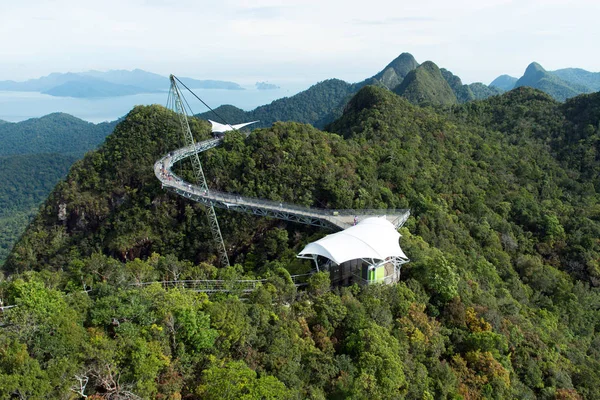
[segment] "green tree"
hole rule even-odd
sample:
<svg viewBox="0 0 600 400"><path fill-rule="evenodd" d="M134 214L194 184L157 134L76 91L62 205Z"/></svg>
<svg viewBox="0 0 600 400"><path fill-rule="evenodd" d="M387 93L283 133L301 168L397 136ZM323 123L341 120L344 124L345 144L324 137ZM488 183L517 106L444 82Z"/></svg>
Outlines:
<svg viewBox="0 0 600 400"><path fill-rule="evenodd" d="M263 399L272 400L293 398L292 392L287 389L284 384L272 376L267 375L258 377L256 372L251 369L242 361L231 361L227 363L219 362L215 360L211 366L202 372L202 379L203 383L197 388L196 393L206 399L212 399L235 400L242 399L246 400Z"/></svg>

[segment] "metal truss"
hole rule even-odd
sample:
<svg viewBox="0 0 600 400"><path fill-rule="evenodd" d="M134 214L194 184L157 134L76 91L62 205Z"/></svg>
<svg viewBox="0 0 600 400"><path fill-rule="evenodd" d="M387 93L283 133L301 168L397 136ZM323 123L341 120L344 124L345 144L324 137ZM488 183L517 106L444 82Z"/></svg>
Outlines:
<svg viewBox="0 0 600 400"><path fill-rule="evenodd" d="M177 113L184 139L185 144L187 148L196 148L196 144L188 122L187 115L182 99L180 91L175 81L175 77L171 74L170 78L171 82L171 95L173 96L175 112ZM223 239L214 208L212 205L207 205L206 210L210 229L220 257L220 262L222 266L229 266L229 261L226 248ZM208 191L208 187L204 173L199 158L197 151L188 156L191 160L195 176L198 184L203 191Z"/></svg>
<svg viewBox="0 0 600 400"><path fill-rule="evenodd" d="M263 203L249 203L245 202L246 198L239 196L239 201L219 198L215 191L209 192L205 195L201 192L195 193L198 190L190 189L184 190L175 186L167 186L168 189L181 196L205 205L208 207L216 207L232 211L251 214L258 216L274 218L287 221L324 228L330 230L336 230L340 228L337 224L326 219L321 215L309 215L288 209L284 207L278 208L277 203L270 207Z"/></svg>
<svg viewBox="0 0 600 400"><path fill-rule="evenodd" d="M353 225L355 217L360 220L373 216L384 216L397 228L401 227L410 215L410 210L404 209L382 210L378 209L368 210L327 210L307 207L289 203L255 198L214 190L210 190L206 187L189 184L173 173L170 169L174 163L189 157L195 157L198 153L219 146L224 139L214 138L190 145L173 151L155 163L155 175L163 182L163 187L181 196L203 204L209 207L214 207L246 213L264 217L269 217L334 230L345 229ZM168 171L168 177L163 174L164 170Z"/></svg>

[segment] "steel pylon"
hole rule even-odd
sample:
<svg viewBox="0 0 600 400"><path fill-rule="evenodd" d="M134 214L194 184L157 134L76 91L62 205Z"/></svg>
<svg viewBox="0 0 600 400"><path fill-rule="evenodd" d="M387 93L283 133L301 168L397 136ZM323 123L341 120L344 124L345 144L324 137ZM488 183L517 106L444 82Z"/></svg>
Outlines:
<svg viewBox="0 0 600 400"><path fill-rule="evenodd" d="M184 106L182 95L173 75L169 76L171 81L170 94L173 104L174 110L178 116L184 139L185 146L195 146L195 141L190 128L185 107ZM229 261L226 249L218 222L214 207L210 203L205 206L208 220L213 239L218 251L221 266L229 266ZM191 161L196 180L202 191L208 192L209 190L199 157L197 153L190 156Z"/></svg>

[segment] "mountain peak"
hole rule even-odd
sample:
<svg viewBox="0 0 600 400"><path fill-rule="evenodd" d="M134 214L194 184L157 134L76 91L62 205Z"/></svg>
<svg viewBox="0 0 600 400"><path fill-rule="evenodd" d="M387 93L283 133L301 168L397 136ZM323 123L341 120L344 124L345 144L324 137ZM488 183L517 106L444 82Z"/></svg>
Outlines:
<svg viewBox="0 0 600 400"><path fill-rule="evenodd" d="M434 63L430 61L426 61L414 70L410 71L400 85L394 89L396 93L408 99L411 103L421 105L457 104L457 97L448 83L444 78L438 66Z"/></svg>
<svg viewBox="0 0 600 400"><path fill-rule="evenodd" d="M396 58L385 67L387 68L393 68L398 72L405 71L404 75L417 67L419 64L413 56L412 54L406 52L402 53Z"/></svg>
<svg viewBox="0 0 600 400"><path fill-rule="evenodd" d="M525 71L523 76L519 79L515 85L515 87L524 86L528 86L535 87L533 83L543 79L549 76L549 74L540 64L536 62L531 62L528 66Z"/></svg>
<svg viewBox="0 0 600 400"><path fill-rule="evenodd" d="M526 73L531 72L529 73L539 71L546 72L546 71L540 64L536 62L533 62L529 64L525 72Z"/></svg>
<svg viewBox="0 0 600 400"><path fill-rule="evenodd" d="M491 86L496 87L505 91L508 91L513 89L515 85L515 84L518 80L519 79L506 74L504 74L499 76L491 82L489 86Z"/></svg>
<svg viewBox="0 0 600 400"><path fill-rule="evenodd" d="M568 98L573 97L581 93L588 91L588 89L567 82L561 79L557 76L545 70L541 65L536 62L532 62L527 68L524 75L516 82L515 87L527 86L541 90L549 94L557 100L564 101Z"/></svg>
<svg viewBox="0 0 600 400"><path fill-rule="evenodd" d="M525 70L524 77L528 76L532 79L540 79L545 75L549 73L537 62L531 62Z"/></svg>
<svg viewBox="0 0 600 400"><path fill-rule="evenodd" d="M363 82L371 85L373 80L389 89L392 89L401 83L408 73L418 67L420 65L411 54L406 52L402 53L388 64L385 68L368 80Z"/></svg>
<svg viewBox="0 0 600 400"><path fill-rule="evenodd" d="M426 61L422 64L421 65L422 69L426 70L430 72L435 72L433 73L440 71L439 67L434 62L430 61Z"/></svg>

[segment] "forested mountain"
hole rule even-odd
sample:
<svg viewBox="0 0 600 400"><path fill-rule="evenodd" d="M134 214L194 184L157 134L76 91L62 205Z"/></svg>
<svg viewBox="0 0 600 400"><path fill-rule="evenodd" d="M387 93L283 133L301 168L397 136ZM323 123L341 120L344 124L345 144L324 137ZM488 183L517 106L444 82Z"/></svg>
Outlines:
<svg viewBox="0 0 600 400"><path fill-rule="evenodd" d="M468 85L463 85L463 84L460 78L444 68L440 68L440 72L443 78L448 84L455 95L458 102L462 103L474 100L475 98Z"/></svg>
<svg viewBox="0 0 600 400"><path fill-rule="evenodd" d="M468 85L464 85L459 77L455 75L451 72L441 67L440 72L454 93L459 103L463 103L475 100L482 100L501 93L504 92L495 87L489 87L481 83L473 83Z"/></svg>
<svg viewBox="0 0 600 400"><path fill-rule="evenodd" d="M101 143L104 139L114 128L117 121L97 124L90 123L65 113L53 113L40 118L34 118L21 122L0 124L0 155L44 153L54 153L69 154L80 156L87 151L94 148Z"/></svg>
<svg viewBox="0 0 600 400"><path fill-rule="evenodd" d="M246 112L229 105L225 105L217 108L216 112L232 124L255 120L260 120L259 127L270 127L275 121L292 121L310 124L318 128L322 128L340 116L343 109L353 95L366 85L376 85L398 92L398 88L408 75L419 67L418 63L410 53L402 53L377 74L360 82L352 84L336 79L327 80L316 84L307 90L290 97L277 100L268 105L261 106L251 111ZM442 77L447 80L447 84L440 81L434 82L438 77L420 76L419 80L424 82L417 84L412 84L406 95L413 99L420 98L430 98L432 93L426 91L435 87L446 87L448 83L460 103L485 98L501 93L497 89L488 87L480 83L463 85L460 79L449 71L442 69ZM435 97L445 97L444 102L455 103L451 99L453 95L446 93L438 93ZM197 115L203 119L219 119L211 112L207 112ZM427 62L424 68L428 70L431 63L437 68L432 62ZM438 104L436 100L434 98L433 104ZM415 75L411 75L411 83ZM421 95L420 90L426 90ZM232 119L225 116L230 115Z"/></svg>
<svg viewBox="0 0 600 400"><path fill-rule="evenodd" d="M330 79L316 84L304 91L290 97L286 97L276 100L271 103L247 112L230 105L220 106L214 110L229 123L233 124L256 120L260 121L256 126L263 127L271 126L275 121L293 121L311 124L315 126L322 127L331 122L341 114L344 106L354 91L353 85L337 79ZM203 119L218 120L213 112L205 112L197 116ZM216 122L225 122L220 120Z"/></svg>
<svg viewBox="0 0 600 400"><path fill-rule="evenodd" d="M24 232L30 220L35 214L39 206L45 199L60 179L65 177L76 157L69 155L54 154L48 154L0 156L0 203L0 265L3 264L17 238Z"/></svg>
<svg viewBox="0 0 600 400"><path fill-rule="evenodd" d="M503 91L507 91L512 90L515 86L515 85L518 80L519 79L505 74L498 77L491 82L489 86L491 87L495 87Z"/></svg>
<svg viewBox="0 0 600 400"><path fill-rule="evenodd" d="M410 53L402 53L382 70L378 73L362 82L357 84L357 90L368 84L369 85L381 85L391 90L393 89L401 83L409 72L417 68L420 65Z"/></svg>
<svg viewBox="0 0 600 400"><path fill-rule="evenodd" d="M0 124L0 191L0 265L2 265L14 243L24 230L37 209L61 178L65 177L68 170L76 159L82 157L84 153L97 147L114 128L116 122L96 124L89 123L67 114L58 113L21 122Z"/></svg>
<svg viewBox="0 0 600 400"><path fill-rule="evenodd" d="M486 85L477 81L476 83L472 83L467 85L469 89L473 96L473 98L468 97L470 99L466 101L477 100L483 100L488 98L492 96L498 95L504 92L504 91L496 87Z"/></svg>
<svg viewBox="0 0 600 400"><path fill-rule="evenodd" d="M582 93L588 93L592 91L589 88L576 83L568 82L560 78L556 75L545 70L540 64L533 62L527 68L523 76L516 82L514 88L518 87L527 86L541 90L559 101L564 101L567 99Z"/></svg>
<svg viewBox="0 0 600 400"><path fill-rule="evenodd" d="M402 246L411 259L397 285L329 289L328 276L316 273L305 290L296 291L288 276L312 268L307 261L294 258L301 246L327 233L317 229L219 210L220 222L233 267L216 270L210 236L202 207L163 191L153 174L152 163L161 155L182 145L175 115L159 106L137 107L117 127L98 151L88 153L56 188L13 251L4 269L10 278L0 284L0 294L5 303L19 305L4 312L0 390L1 396L66 397L72 392L109 397L178 398L411 398L520 398L600 398L600 215L597 177L586 172L598 169L599 95L580 96L562 105L536 89L520 88L504 95L443 109L421 108L383 88L366 86L355 95L327 133L300 123L277 123L266 129L256 129L248 138L236 132L228 133L223 146L201 155L209 186L253 196L333 208L411 208L413 214L402 231ZM209 297L182 289L135 285L150 280L268 278L242 303L235 292ZM209 137L209 124L193 119L191 127L198 139ZM180 174L189 177L189 168L182 164ZM577 152L586 150L584 164Z"/></svg>
<svg viewBox="0 0 600 400"><path fill-rule="evenodd" d="M600 72L591 72L584 70L580 68L566 68L553 71L550 72L563 80L571 84L577 85L589 88L591 92L592 91L600 91Z"/></svg>
<svg viewBox="0 0 600 400"><path fill-rule="evenodd" d="M456 95L438 67L433 62L427 61L409 73L399 86L393 90L394 92L410 101L411 103L419 105L443 105L456 104L458 101ZM463 85L456 85L460 88Z"/></svg>
<svg viewBox="0 0 600 400"><path fill-rule="evenodd" d="M489 86L494 87L507 91L519 86L530 86L541 90L549 94L558 100L563 101L578 94L600 91L600 72L591 72L578 68L568 68L551 71L546 71L537 63L532 63L527 68L524 75L520 80L516 78L506 75L502 75L495 79ZM518 86L516 84L518 80L521 82Z"/></svg>

